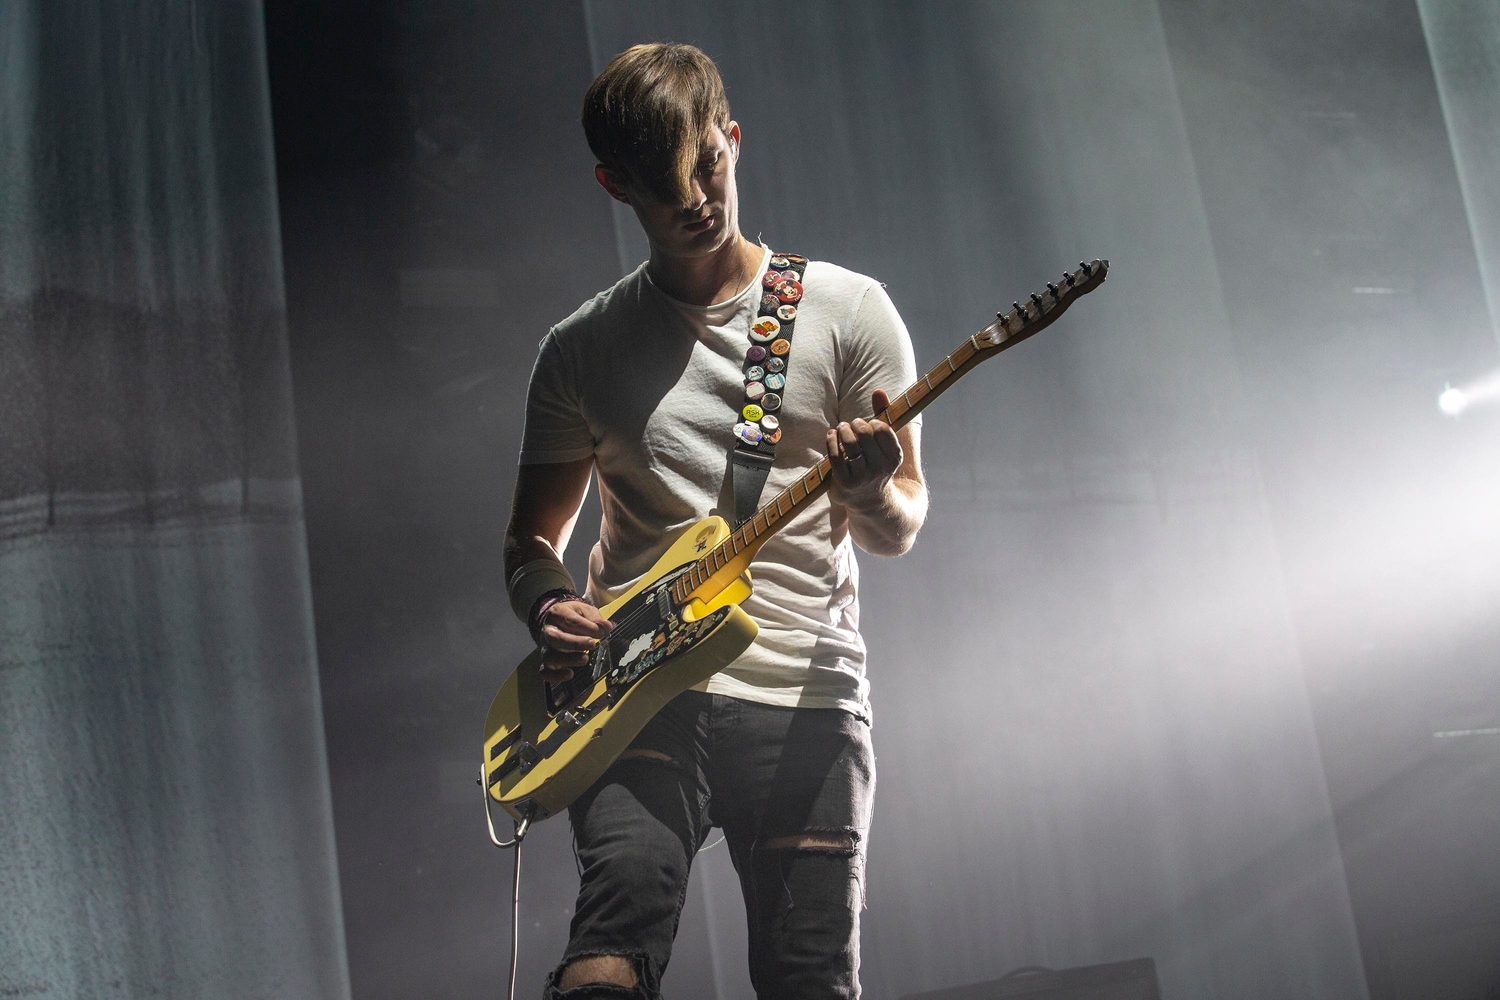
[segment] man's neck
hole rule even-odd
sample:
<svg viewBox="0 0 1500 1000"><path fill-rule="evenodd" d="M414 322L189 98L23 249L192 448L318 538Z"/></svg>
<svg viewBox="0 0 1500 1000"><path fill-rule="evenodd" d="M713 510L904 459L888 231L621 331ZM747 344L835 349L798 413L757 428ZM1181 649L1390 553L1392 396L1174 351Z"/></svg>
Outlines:
<svg viewBox="0 0 1500 1000"><path fill-rule="evenodd" d="M754 274L764 250L738 233L710 255L692 258L673 257L657 253L654 249L648 264L648 269L652 282L671 298L694 305L709 306L724 302L739 294Z"/></svg>

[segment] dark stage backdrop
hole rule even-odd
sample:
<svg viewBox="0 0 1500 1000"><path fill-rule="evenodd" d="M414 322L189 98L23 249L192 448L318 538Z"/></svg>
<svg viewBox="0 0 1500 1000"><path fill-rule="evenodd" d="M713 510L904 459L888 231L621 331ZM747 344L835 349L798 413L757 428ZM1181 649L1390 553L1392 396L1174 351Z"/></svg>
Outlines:
<svg viewBox="0 0 1500 1000"><path fill-rule="evenodd" d="M0 996L50 998L153 997L346 998L348 990L292 420L262 12L257 2L172 5L18 0L0 5L0 891Z"/></svg>
<svg viewBox="0 0 1500 1000"><path fill-rule="evenodd" d="M747 232L885 280L927 363L1068 264L1096 254L1113 260L1111 280L1046 334L980 370L928 412L925 434L933 513L914 552L899 561L862 560L880 776L864 934L867 995L882 999L997 976L1019 965L1065 966L1153 955L1167 997L1482 997L1500 978L1499 782L1500 521L1494 409L1451 422L1433 406L1438 390L1497 366L1475 249L1494 245L1484 74L1493 26L1480 6L1422 7L1409 0L827 3L781 11L730 3L387 3L355 15L334 0L279 0L267 5L294 377L353 993L361 998L484 994L504 974L506 859L486 846L473 774L483 707L527 642L506 608L498 566L528 371L543 332L645 255L632 221L595 188L576 113L592 73L628 43L665 38L700 43L720 62L745 139L740 172ZM748 997L738 892L721 846L700 855L667 985L670 996ZM576 880L565 821L547 821L526 842L521 989L532 992L562 952ZM567 558L578 574L599 513L591 501Z"/></svg>

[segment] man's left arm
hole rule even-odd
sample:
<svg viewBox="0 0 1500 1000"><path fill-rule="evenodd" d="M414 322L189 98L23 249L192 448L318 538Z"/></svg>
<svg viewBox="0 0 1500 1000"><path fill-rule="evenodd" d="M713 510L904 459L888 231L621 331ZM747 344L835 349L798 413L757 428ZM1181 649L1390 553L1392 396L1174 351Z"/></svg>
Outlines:
<svg viewBox="0 0 1500 1000"><path fill-rule="evenodd" d="M928 505L928 495L920 464L920 424L908 424L898 432L881 420L856 418L827 431L826 446L833 468L832 501L843 506L848 513L850 533L857 546L874 555L899 556L910 549L924 521ZM875 414L884 411L889 404L886 391L874 391L871 405Z"/></svg>

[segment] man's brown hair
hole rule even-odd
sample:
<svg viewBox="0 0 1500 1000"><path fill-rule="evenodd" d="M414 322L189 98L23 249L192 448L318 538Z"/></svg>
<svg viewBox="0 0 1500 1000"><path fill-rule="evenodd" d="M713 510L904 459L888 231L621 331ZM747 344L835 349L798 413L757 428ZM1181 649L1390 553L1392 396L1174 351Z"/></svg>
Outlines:
<svg viewBox="0 0 1500 1000"><path fill-rule="evenodd" d="M636 45L615 57L591 85L584 99L582 122L590 149L602 165L645 187L661 200L685 205L689 202L691 178L701 149L714 126L727 131L731 116L720 73L711 59L697 47L684 44L653 43Z"/></svg>

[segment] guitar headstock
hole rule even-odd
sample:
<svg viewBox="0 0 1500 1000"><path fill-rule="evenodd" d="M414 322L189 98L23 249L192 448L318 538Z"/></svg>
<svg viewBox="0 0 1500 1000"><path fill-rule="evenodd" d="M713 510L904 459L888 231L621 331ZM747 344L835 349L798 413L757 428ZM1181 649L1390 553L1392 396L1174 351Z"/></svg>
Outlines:
<svg viewBox="0 0 1500 1000"><path fill-rule="evenodd" d="M997 320L974 337L975 346L982 351L998 349L1030 336L1054 322L1077 299L1098 287L1105 279L1109 268L1108 260L1096 259L1090 262L1081 262L1077 270L1065 272L1059 283L1048 282L1044 292L1031 294L1026 302L1013 302L1011 311L997 313Z"/></svg>

